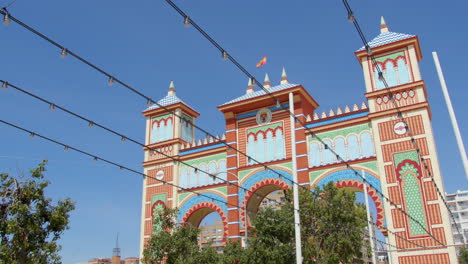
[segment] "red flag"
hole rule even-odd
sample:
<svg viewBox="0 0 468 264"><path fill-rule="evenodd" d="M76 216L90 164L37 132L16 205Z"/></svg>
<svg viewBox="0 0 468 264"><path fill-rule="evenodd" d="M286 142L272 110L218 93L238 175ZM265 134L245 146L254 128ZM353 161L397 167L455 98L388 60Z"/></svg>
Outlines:
<svg viewBox="0 0 468 264"><path fill-rule="evenodd" d="M267 57L265 56L257 63L256 68L262 67L261 66L266 64L267 62Z"/></svg>

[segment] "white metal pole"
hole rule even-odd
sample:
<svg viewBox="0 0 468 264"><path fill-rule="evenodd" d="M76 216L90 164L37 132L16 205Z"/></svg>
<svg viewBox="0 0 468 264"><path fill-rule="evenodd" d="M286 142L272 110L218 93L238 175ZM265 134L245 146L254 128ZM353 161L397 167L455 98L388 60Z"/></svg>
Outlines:
<svg viewBox="0 0 468 264"><path fill-rule="evenodd" d="M457 121L451 101L446 84L440 64L437 53L436 52L432 52L433 57L442 89L447 106L452 125L456 139L462 161L464 167L465 173L466 178L468 179L468 160L466 152L460 132Z"/></svg>
<svg viewBox="0 0 468 264"><path fill-rule="evenodd" d="M365 181L366 178L365 173L366 172L362 171L362 176L364 180L363 184L364 188L364 193L366 209L368 224L369 239L370 241L372 256L372 263L375 264L377 263L376 258L376 252L374 242L374 238L375 234L372 234L375 232L372 232L372 226L371 222L372 220L370 216L370 209L369 205L368 196L367 185Z"/></svg>
<svg viewBox="0 0 468 264"><path fill-rule="evenodd" d="M292 164L293 184L294 216L295 235L296 249L296 264L302 264L302 256L300 223L299 206L299 200L298 187L296 183L298 182L297 171L296 148L295 125L294 101L293 93L289 93L289 109L292 114L290 117L291 135L291 142Z"/></svg>
<svg viewBox="0 0 468 264"><path fill-rule="evenodd" d="M244 224L245 234L244 248L247 248L248 246L247 242L248 236L248 218L247 205L247 201L246 199L247 195L247 191L244 191L244 196L245 202L244 206L245 222Z"/></svg>

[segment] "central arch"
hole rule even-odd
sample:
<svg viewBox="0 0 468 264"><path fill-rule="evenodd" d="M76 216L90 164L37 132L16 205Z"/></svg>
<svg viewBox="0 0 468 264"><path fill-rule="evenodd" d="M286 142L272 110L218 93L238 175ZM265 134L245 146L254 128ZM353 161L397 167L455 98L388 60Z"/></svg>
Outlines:
<svg viewBox="0 0 468 264"><path fill-rule="evenodd" d="M284 168L271 166L275 169L270 170L258 169L247 175L242 183L243 189L239 190L240 224L241 229L245 227L246 220L250 227L251 220L258 210L262 201L266 196L274 191L283 190L290 188L292 180L292 175L287 171ZM245 191L246 188L249 191Z"/></svg>

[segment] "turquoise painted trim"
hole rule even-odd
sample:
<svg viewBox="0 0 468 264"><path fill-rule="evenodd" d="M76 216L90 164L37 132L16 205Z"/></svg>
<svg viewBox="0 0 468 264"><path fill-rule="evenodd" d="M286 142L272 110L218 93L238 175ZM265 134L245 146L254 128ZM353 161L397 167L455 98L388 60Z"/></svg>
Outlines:
<svg viewBox="0 0 468 264"><path fill-rule="evenodd" d="M358 113L340 117L335 118L317 122L311 124L307 124L306 127L307 128L311 128L330 124L348 120L360 117L367 116L369 113L369 111L365 111L365 112Z"/></svg>
<svg viewBox="0 0 468 264"><path fill-rule="evenodd" d="M207 150L216 148L225 145L221 143L220 143L212 145L203 147L202 147L195 149L188 150L184 151L180 151L179 154L181 156L195 153Z"/></svg>
<svg viewBox="0 0 468 264"><path fill-rule="evenodd" d="M251 117L256 115L258 111L252 111L250 112L249 112L237 115L236 118L237 120L249 117ZM282 104L282 107L278 107L274 106L268 108L271 112L279 110L283 108L287 108L289 107L289 103Z"/></svg>

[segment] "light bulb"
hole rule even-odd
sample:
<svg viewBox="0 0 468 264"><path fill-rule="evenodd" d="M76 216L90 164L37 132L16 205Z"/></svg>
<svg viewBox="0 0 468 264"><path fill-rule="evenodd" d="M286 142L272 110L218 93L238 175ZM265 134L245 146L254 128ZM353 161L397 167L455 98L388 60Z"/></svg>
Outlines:
<svg viewBox="0 0 468 264"><path fill-rule="evenodd" d="M276 100L276 107L279 108L281 107L281 104L279 100Z"/></svg>
<svg viewBox="0 0 468 264"><path fill-rule="evenodd" d="M88 128L93 128L94 124L93 122L89 122L88 126L90 127Z"/></svg>
<svg viewBox="0 0 468 264"><path fill-rule="evenodd" d="M64 150L66 153L69 149L69 147L68 146L64 146Z"/></svg>
<svg viewBox="0 0 468 264"><path fill-rule="evenodd" d="M354 15L352 11L351 10L348 14L348 21L350 22L354 22L355 20L355 19Z"/></svg>
<svg viewBox="0 0 468 264"><path fill-rule="evenodd" d="M126 138L122 136L121 138L121 142L124 143L126 140Z"/></svg>
<svg viewBox="0 0 468 264"><path fill-rule="evenodd" d="M227 60L228 59L228 55L226 51L223 50L222 55L223 60Z"/></svg>
<svg viewBox="0 0 468 264"><path fill-rule="evenodd" d="M30 137L32 140L35 136L35 134L34 133L30 133Z"/></svg>
<svg viewBox="0 0 468 264"><path fill-rule="evenodd" d="M3 23L6 25L9 25L10 24L10 20L9 15L10 14L6 13L3 19Z"/></svg>
<svg viewBox="0 0 468 264"><path fill-rule="evenodd" d="M99 160L97 159L99 158L95 157L93 158L94 162L97 162Z"/></svg>
<svg viewBox="0 0 468 264"><path fill-rule="evenodd" d="M189 27L191 22L190 23L190 18L187 16L185 16L184 21L184 25L185 27Z"/></svg>
<svg viewBox="0 0 468 264"><path fill-rule="evenodd" d="M50 104L49 110L51 111L55 110L55 105L54 104Z"/></svg>
<svg viewBox="0 0 468 264"><path fill-rule="evenodd" d="M3 90L6 90L8 85L8 83L7 82L3 82L2 87Z"/></svg>
<svg viewBox="0 0 468 264"><path fill-rule="evenodd" d="M119 169L121 170L119 171L121 171L125 170L124 169L121 165Z"/></svg>
<svg viewBox="0 0 468 264"><path fill-rule="evenodd" d="M113 86L114 85L114 81L113 77L109 77L108 84L109 86Z"/></svg>
<svg viewBox="0 0 468 264"><path fill-rule="evenodd" d="M368 55L368 56L372 56L373 54L371 49L370 46L366 45L366 51Z"/></svg>
<svg viewBox="0 0 468 264"><path fill-rule="evenodd" d="M59 55L63 58L67 57L68 54L67 49L63 48L61 52L61 55Z"/></svg>
<svg viewBox="0 0 468 264"><path fill-rule="evenodd" d="M383 72L379 71L381 72L378 72L378 79L381 81L385 80L384 79Z"/></svg>

